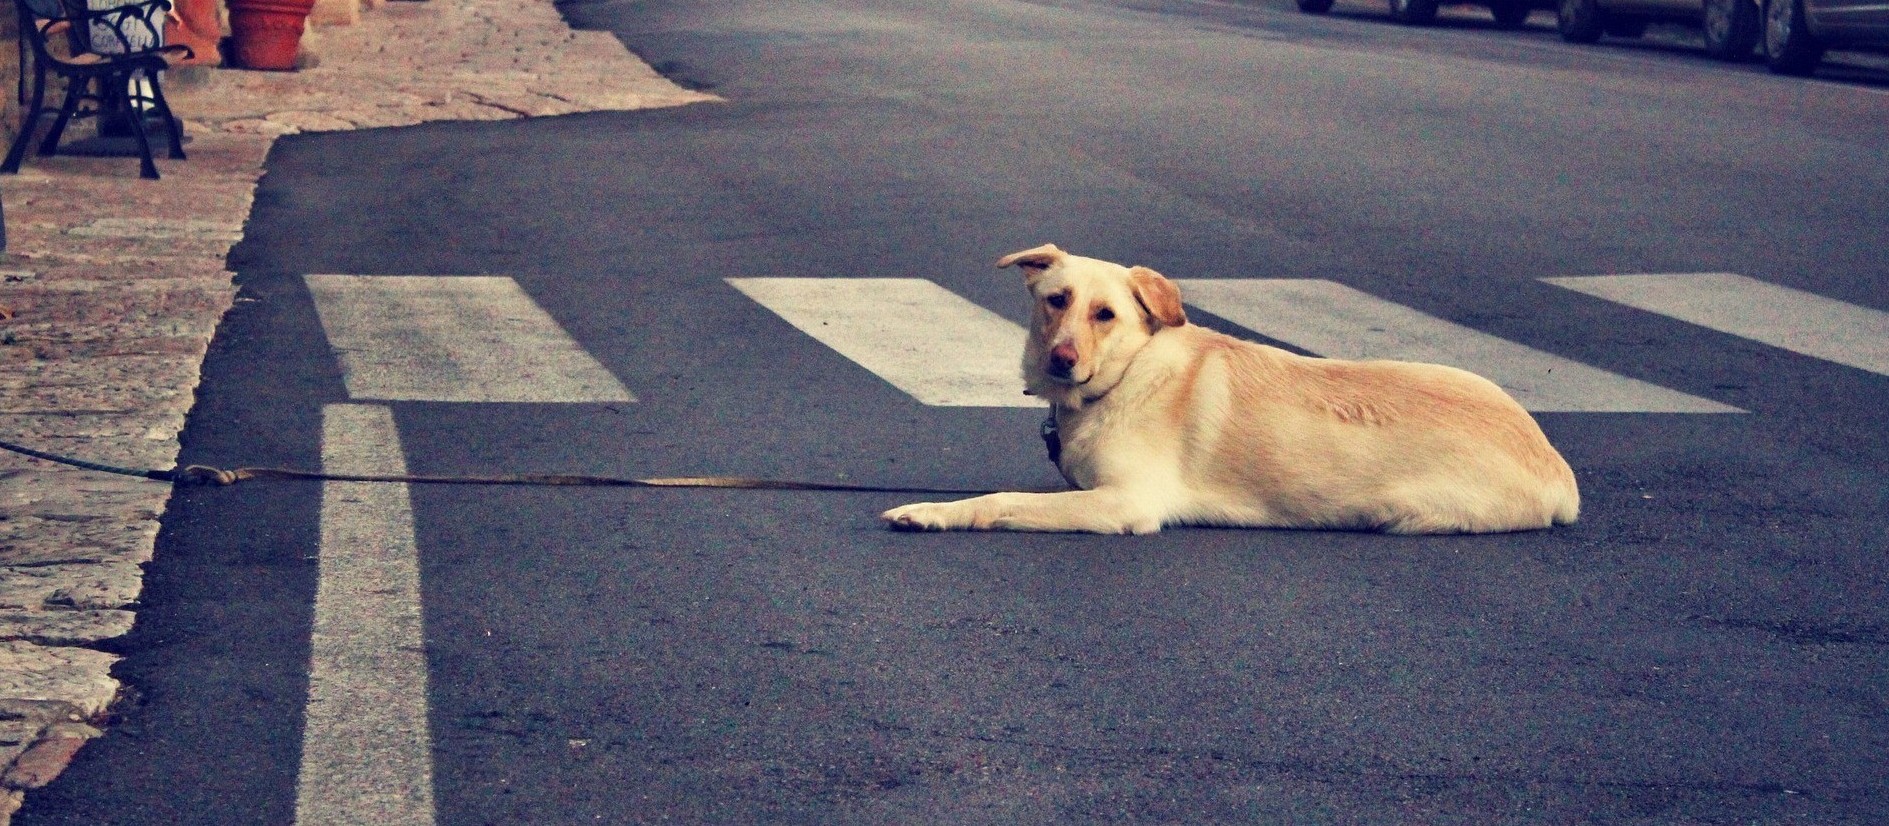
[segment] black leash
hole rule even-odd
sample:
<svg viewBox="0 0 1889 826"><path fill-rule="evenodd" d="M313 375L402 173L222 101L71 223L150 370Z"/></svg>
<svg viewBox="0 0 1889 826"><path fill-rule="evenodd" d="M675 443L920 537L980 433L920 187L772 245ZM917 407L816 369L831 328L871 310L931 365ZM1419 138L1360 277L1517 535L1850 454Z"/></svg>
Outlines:
<svg viewBox="0 0 1889 826"><path fill-rule="evenodd" d="M192 465L170 470L151 470L122 467L73 458L0 441L0 449L80 469L171 483L180 487L203 485L229 486L245 481L319 481L424 484L680 488L978 495L994 491L932 487L813 482L726 476L632 478L563 474L519 474L484 476L452 476L345 474L267 467L246 467L231 469Z"/></svg>
<svg viewBox="0 0 1889 826"><path fill-rule="evenodd" d="M160 481L175 482L175 471L142 470L92 462L53 454L6 442L0 440L0 448L13 452L56 463L88 470Z"/></svg>

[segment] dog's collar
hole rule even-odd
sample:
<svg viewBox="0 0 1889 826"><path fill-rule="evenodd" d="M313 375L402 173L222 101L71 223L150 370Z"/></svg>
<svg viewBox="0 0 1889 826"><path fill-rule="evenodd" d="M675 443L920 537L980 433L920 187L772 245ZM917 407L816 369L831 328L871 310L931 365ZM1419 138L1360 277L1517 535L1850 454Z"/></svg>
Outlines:
<svg viewBox="0 0 1889 826"><path fill-rule="evenodd" d="M1052 463L1061 469L1060 461L1062 450L1059 427L1056 411L1053 407L1051 412L1041 424L1040 431L1049 458Z"/></svg>
<svg viewBox="0 0 1889 826"><path fill-rule="evenodd" d="M1060 420L1064 415L1073 413L1076 409L1051 401L1049 412L1040 427L1040 434L1044 441L1046 449L1052 462L1061 468L1062 443L1060 433ZM1098 396L1094 399L1083 399L1083 407L1102 397Z"/></svg>
<svg viewBox="0 0 1889 826"><path fill-rule="evenodd" d="M1052 463L1063 477L1072 487L1080 489L1085 486L1076 479L1062 463L1064 454L1060 418L1065 414L1073 414L1076 410L1053 402L1049 414L1040 426L1040 434L1044 442L1046 451Z"/></svg>

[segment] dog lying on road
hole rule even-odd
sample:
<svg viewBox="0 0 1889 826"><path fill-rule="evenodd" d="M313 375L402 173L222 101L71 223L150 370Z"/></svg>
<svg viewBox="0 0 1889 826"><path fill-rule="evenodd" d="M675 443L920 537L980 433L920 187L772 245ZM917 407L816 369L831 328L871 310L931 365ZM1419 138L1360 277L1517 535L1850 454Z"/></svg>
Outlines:
<svg viewBox="0 0 1889 826"><path fill-rule="evenodd" d="M882 514L892 528L912 530L978 529L1150 534L1167 525L1377 530L1404 534L1493 532L1538 529L1575 522L1580 500L1572 471L1528 413L1494 383L1463 370L1431 364L1310 358L1189 325L1176 284L1154 271L1077 256L1048 245L1003 257L998 267L1020 266L1035 307L1022 365L1026 392L1049 400L1061 444L1058 468L1078 490L1050 493L998 493L954 502L910 504Z"/></svg>

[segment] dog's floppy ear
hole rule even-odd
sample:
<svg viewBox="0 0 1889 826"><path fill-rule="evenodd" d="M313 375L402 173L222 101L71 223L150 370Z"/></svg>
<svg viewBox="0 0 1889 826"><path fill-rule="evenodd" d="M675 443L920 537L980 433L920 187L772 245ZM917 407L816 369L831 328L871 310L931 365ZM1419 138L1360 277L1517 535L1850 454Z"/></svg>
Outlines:
<svg viewBox="0 0 1889 826"><path fill-rule="evenodd" d="M1155 329L1184 326L1187 321L1178 288L1173 282L1154 270L1141 266L1136 266L1129 269L1130 284L1133 295L1154 322Z"/></svg>
<svg viewBox="0 0 1889 826"><path fill-rule="evenodd" d="M1014 265L1021 267L1027 276L1037 275L1059 262L1068 254L1053 244L1045 244L1035 248L1006 255L997 262L996 266L1000 269Z"/></svg>

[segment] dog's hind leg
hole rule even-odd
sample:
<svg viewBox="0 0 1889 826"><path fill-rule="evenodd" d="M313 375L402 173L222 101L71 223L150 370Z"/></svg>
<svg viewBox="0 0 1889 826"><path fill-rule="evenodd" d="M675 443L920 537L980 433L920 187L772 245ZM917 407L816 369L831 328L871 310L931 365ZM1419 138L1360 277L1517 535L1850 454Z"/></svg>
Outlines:
<svg viewBox="0 0 1889 826"><path fill-rule="evenodd" d="M1405 508L1398 512L1387 513L1378 522L1379 529L1387 533L1408 535L1429 534L1463 534L1496 533L1544 529L1555 525L1554 514L1539 504L1517 496L1515 500L1464 502L1439 502L1420 508Z"/></svg>
<svg viewBox="0 0 1889 826"><path fill-rule="evenodd" d="M892 528L900 530L994 530L1144 534L1158 532L1163 524L1160 514L1137 503L1136 498L1116 490L1088 490L1050 493L999 493L948 503L918 503L895 508L880 515Z"/></svg>

